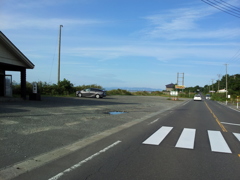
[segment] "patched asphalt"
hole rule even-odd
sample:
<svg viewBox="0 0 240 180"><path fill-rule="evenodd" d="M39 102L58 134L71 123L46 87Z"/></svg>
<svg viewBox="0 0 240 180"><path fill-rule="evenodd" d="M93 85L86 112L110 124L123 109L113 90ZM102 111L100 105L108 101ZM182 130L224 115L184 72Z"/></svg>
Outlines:
<svg viewBox="0 0 240 180"><path fill-rule="evenodd" d="M69 146L75 143L97 135L111 129L116 129L121 126L132 122L136 123L144 120L171 109L172 108L183 103L189 99L180 99L180 101L174 101L170 100L166 97L150 96L108 96L105 98L100 99L90 98L85 98L71 97L67 98L53 97L42 97L42 101L5 101L0 102L0 162L1 160L0 168L3 169L16 163L28 160L40 155ZM122 114L110 115L109 112L126 112Z"/></svg>

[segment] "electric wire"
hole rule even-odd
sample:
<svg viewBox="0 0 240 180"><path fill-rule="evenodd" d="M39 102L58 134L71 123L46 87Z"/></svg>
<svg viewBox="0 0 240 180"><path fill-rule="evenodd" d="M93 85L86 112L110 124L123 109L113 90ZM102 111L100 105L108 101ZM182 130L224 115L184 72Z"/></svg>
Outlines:
<svg viewBox="0 0 240 180"><path fill-rule="evenodd" d="M203 2L222 11L226 13L236 17L239 18L240 18L240 10L238 10L238 8L234 6L233 7L220 2L216 0L212 1L208 0L200 0Z"/></svg>
<svg viewBox="0 0 240 180"><path fill-rule="evenodd" d="M240 18L240 8L233 5L223 0L200 0L203 2L207 4L224 12L230 15L235 16L235 17ZM229 65L230 61L232 63L240 60L240 49L224 64L222 64L226 66ZM220 79L221 74L218 74L218 79ZM221 67L221 73L222 71L224 66Z"/></svg>
<svg viewBox="0 0 240 180"><path fill-rule="evenodd" d="M240 48L227 62L227 63L232 62L234 62L240 60Z"/></svg>
<svg viewBox="0 0 240 180"><path fill-rule="evenodd" d="M228 5L226 5L221 2L218 1L220 0L211 0L213 1L207 0L203 0L206 1L207 1L218 7L223 9L226 10L231 13L236 13L234 14L239 15L240 14L240 10L238 10L238 8L234 6L233 7Z"/></svg>
<svg viewBox="0 0 240 180"><path fill-rule="evenodd" d="M230 4L229 3L222 0L218 0L221 1L223 3L228 5L235 9L236 9L240 11L240 8L237 7Z"/></svg>
<svg viewBox="0 0 240 180"><path fill-rule="evenodd" d="M240 8L233 5L223 0L200 0L203 2L207 4L224 12L231 15L236 17L239 18L240 18ZM240 60L240 48L227 62L226 64L232 63Z"/></svg>
<svg viewBox="0 0 240 180"><path fill-rule="evenodd" d="M239 18L240 18L240 16L239 12L235 12L228 8L224 5L222 6L216 3L209 0L200 0L202 1L213 7L214 7L226 13L236 17Z"/></svg>
<svg viewBox="0 0 240 180"><path fill-rule="evenodd" d="M216 2L226 7L227 8L231 9L231 11L233 11L237 13L238 15L240 13L240 9L239 9L236 7L232 5L230 5L230 4L225 2L221 0L213 0ZM219 3L219 1L220 1L220 2Z"/></svg>

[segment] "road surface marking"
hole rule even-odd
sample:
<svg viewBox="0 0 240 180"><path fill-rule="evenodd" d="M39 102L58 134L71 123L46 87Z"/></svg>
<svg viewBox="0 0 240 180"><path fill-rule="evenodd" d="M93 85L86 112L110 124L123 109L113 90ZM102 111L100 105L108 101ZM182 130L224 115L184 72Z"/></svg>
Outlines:
<svg viewBox="0 0 240 180"><path fill-rule="evenodd" d="M181 105L183 106L190 102L190 101L191 100L187 101Z"/></svg>
<svg viewBox="0 0 240 180"><path fill-rule="evenodd" d="M216 131L208 130L208 134L210 142L211 148L212 151L217 152L228 153L232 153L225 140L220 131Z"/></svg>
<svg viewBox="0 0 240 180"><path fill-rule="evenodd" d="M59 178L67 173L68 173L74 170L79 167L83 164L91 160L95 157L101 154L102 153L106 152L106 151L120 143L122 141L116 141L116 142L109 146L103 149L89 157L82 161L76 164L60 173L53 177L47 180L55 180L59 179Z"/></svg>
<svg viewBox="0 0 240 180"><path fill-rule="evenodd" d="M219 125L221 128L223 132L227 132L226 128L224 127L218 119L217 117L213 112L205 101L204 102L205 104L209 110L212 114L216 121Z"/></svg>
<svg viewBox="0 0 240 180"><path fill-rule="evenodd" d="M219 103L221 105L222 105L233 110L237 112L240 112L239 109L235 109L234 107L231 107L225 104L226 103L216 102Z"/></svg>
<svg viewBox="0 0 240 180"><path fill-rule="evenodd" d="M172 129L173 127L162 126L162 127L153 134L147 139L143 142L143 144L158 145L159 145L168 134Z"/></svg>
<svg viewBox="0 0 240 180"><path fill-rule="evenodd" d="M238 140L240 141L240 134L238 133L233 133Z"/></svg>
<svg viewBox="0 0 240 180"><path fill-rule="evenodd" d="M181 148L194 149L194 145L195 137L196 129L184 128L178 141L175 147Z"/></svg>
<svg viewBox="0 0 240 180"><path fill-rule="evenodd" d="M152 124L158 121L159 119L158 117L157 119L149 123L148 125Z"/></svg>
<svg viewBox="0 0 240 180"><path fill-rule="evenodd" d="M231 125L240 126L240 124L237 124L225 122L221 122L222 124L226 124Z"/></svg>

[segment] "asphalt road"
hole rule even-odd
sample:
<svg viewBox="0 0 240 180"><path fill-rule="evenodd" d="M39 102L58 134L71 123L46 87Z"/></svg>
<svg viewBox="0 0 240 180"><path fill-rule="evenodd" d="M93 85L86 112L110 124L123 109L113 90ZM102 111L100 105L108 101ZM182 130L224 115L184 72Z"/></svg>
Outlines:
<svg viewBox="0 0 240 180"><path fill-rule="evenodd" d="M0 179L10 179L21 174L44 165L48 163L73 152L112 134L145 120L157 114L163 113L178 105L182 104L186 100L174 101L169 100L165 97L124 96L109 96L103 99L87 98L70 98L42 97L42 101L0 101ZM120 111L126 113L117 115L110 115L109 112Z"/></svg>
<svg viewBox="0 0 240 180"><path fill-rule="evenodd" d="M108 179L115 180L128 180L136 179L140 180L151 179L184 179L207 180L205 179L218 180L236 180L240 179L240 127L239 112L212 101L205 101L198 102L190 100L183 102L177 106L166 111L153 115L138 123L116 132L73 152L67 156L64 156L46 164L27 173L20 175L15 179L30 179L33 177L37 180L47 179L50 180L104 180Z"/></svg>

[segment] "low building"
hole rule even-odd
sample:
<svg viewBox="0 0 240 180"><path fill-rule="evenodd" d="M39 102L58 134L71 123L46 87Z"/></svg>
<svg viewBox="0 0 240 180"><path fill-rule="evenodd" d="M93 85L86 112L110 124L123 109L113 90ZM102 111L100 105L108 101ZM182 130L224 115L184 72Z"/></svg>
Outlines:
<svg viewBox="0 0 240 180"><path fill-rule="evenodd" d="M9 91L11 91L12 77L11 75L6 75L6 71L19 71L20 73L21 94L22 99L26 99L26 69L32 69L34 68L34 64L14 45L0 30L0 96L8 96Z"/></svg>
<svg viewBox="0 0 240 180"><path fill-rule="evenodd" d="M221 89L216 92L220 93L226 93L228 91L225 89Z"/></svg>
<svg viewBox="0 0 240 180"><path fill-rule="evenodd" d="M175 88L175 84L171 83L171 84L166 85L166 91L173 91Z"/></svg>

